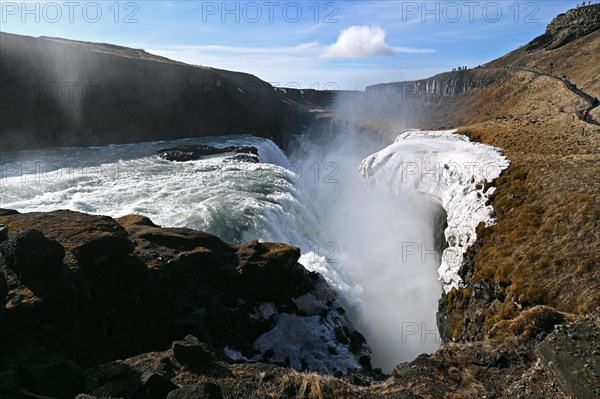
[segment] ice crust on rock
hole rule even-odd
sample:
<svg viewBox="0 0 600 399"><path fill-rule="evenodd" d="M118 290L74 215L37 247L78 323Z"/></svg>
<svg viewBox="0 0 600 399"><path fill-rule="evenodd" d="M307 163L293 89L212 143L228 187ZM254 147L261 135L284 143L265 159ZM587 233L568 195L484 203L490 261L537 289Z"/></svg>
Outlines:
<svg viewBox="0 0 600 399"><path fill-rule="evenodd" d="M443 251L438 272L446 292L463 284L459 271L465 251L476 241L476 228L482 221L487 226L494 224L492 207L485 203L495 188L491 187L484 192L485 183L493 181L511 164L499 149L485 144L471 142L466 136L456 134L456 130L442 131L431 131L409 130L399 135L392 144L364 159L360 166L361 173L372 184L398 193L415 191L429 195L440 201L447 214L447 227L444 234L449 246Z"/></svg>

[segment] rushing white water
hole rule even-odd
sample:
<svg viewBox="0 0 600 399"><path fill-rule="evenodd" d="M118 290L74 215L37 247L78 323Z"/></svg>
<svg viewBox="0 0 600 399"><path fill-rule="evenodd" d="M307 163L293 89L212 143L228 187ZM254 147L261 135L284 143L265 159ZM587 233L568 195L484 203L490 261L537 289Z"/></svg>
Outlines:
<svg viewBox="0 0 600 399"><path fill-rule="evenodd" d="M379 149L367 138L349 132L326 145L314 145L304 139L305 154L290 161L272 141L246 135L202 138L89 148L70 148L1 153L0 206L25 212L67 209L116 217L133 213L146 215L159 225L185 227L209 231L228 241L239 242L255 239L290 243L302 248L301 263L311 270L320 272L340 294L359 330L364 333L373 350L373 364L388 371L400 362L410 360L420 353L433 351L439 344L434 319L441 288L436 271L440 261L434 250L434 216L439 207L416 193L400 197L369 186L357 168L364 157ZM188 162L168 162L156 156L156 150L186 144L204 144L217 146L250 145L257 147L261 164L233 161L225 154Z"/></svg>
<svg viewBox="0 0 600 399"><path fill-rule="evenodd" d="M3 207L26 211L47 211L64 208L85 212L117 216L134 213L146 215L160 225L183 227L208 230L229 241L245 241L249 239L288 240L303 237L303 228L314 229L317 221L302 218L310 218L311 212L305 210L306 203L294 186L296 176L286 168L287 158L273 142L248 136L235 136L122 145L93 148L71 148L29 151L2 154L2 171L0 203ZM203 144L219 146L238 145L252 145L258 148L262 163L224 162L228 155L224 154L188 162L172 162L160 159L155 154L158 149L187 144Z"/></svg>
<svg viewBox="0 0 600 399"><path fill-rule="evenodd" d="M305 140L303 146L307 153L291 158L298 162L303 174L300 184L317 205L317 217L320 222L320 234L315 236L322 248L333 243L338 252L325 263L306 265L311 269L319 271L331 280L349 282L351 304L350 310L357 327L366 337L373 350L373 365L389 371L401 361L409 361L419 354L434 351L439 345L435 316L441 288L436 270L441 260L434 246L434 220L441 207L418 193L409 193L399 196L376 187L371 187L361 175L358 167L362 159L383 145L367 135L349 129L328 142L311 144Z"/></svg>

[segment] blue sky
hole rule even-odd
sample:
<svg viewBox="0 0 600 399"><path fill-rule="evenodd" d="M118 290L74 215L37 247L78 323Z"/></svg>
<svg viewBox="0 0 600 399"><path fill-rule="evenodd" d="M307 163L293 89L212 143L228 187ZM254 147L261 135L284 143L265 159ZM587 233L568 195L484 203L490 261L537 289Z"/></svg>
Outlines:
<svg viewBox="0 0 600 399"><path fill-rule="evenodd" d="M69 1L44 1L26 2L1 0L0 5L0 31L35 36L56 36L79 40L110 43L139 48L188 63L247 72L280 86L362 90L369 84L422 78L460 66L476 66L496 58L542 34L554 16L576 6L578 1L269 1Z"/></svg>

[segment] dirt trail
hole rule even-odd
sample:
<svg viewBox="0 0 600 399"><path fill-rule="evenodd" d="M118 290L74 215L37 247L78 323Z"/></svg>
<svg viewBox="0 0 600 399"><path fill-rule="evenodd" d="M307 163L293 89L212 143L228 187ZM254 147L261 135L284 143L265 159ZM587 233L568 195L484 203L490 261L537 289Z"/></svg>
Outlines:
<svg viewBox="0 0 600 399"><path fill-rule="evenodd" d="M517 67L513 66L512 69L533 73L537 75L546 76L559 81L570 91L584 100L588 102L589 106L584 109L576 111L578 118L585 122L593 125L600 126L600 123L592 119L590 114L593 109L597 108L600 104L597 99L597 98L585 92L565 77L559 77L542 71L537 69L525 67ZM587 117L583 118L583 112L587 110Z"/></svg>

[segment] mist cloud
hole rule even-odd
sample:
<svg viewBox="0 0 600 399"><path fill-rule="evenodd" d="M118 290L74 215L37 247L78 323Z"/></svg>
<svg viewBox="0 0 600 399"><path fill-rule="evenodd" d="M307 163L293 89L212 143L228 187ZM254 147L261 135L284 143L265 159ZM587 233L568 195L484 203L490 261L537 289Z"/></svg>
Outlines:
<svg viewBox="0 0 600 399"><path fill-rule="evenodd" d="M335 244L335 255L327 257L330 252L321 250L321 255L325 255L325 264L316 256L304 252L300 262L310 270L319 271L346 301L346 308L359 331L364 334L373 351L372 364L389 373L398 363L412 361L418 354L434 352L440 344L435 317L442 287L438 279L439 258L435 254L435 237L439 235L435 222L442 210L440 205L418 193L404 193L397 195L380 187L370 186L357 167L365 157L389 144L388 139L369 134L349 126L336 134L299 137L305 152L290 158L304 172L299 186L319 222L319 230L308 235L325 250L331 242ZM352 109L362 106L353 99L341 97L335 111Z"/></svg>

